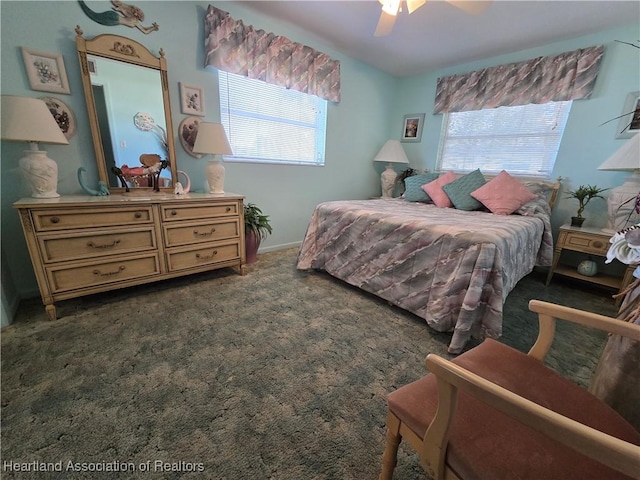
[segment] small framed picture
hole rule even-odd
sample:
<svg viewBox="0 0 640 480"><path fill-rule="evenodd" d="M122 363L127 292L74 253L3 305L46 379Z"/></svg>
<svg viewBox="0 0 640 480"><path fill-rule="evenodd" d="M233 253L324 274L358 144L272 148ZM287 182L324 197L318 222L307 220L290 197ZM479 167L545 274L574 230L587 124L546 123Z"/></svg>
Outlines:
<svg viewBox="0 0 640 480"><path fill-rule="evenodd" d="M190 116L182 120L179 126L179 139L182 146L186 153L196 158L202 158L203 154L194 153L193 150L198 131L199 125L202 119L192 116Z"/></svg>
<svg viewBox="0 0 640 480"><path fill-rule="evenodd" d="M421 140L422 133L425 116L423 112L422 114L409 114L404 116L401 139L402 142L420 142Z"/></svg>
<svg viewBox="0 0 640 480"><path fill-rule="evenodd" d="M24 62L31 89L41 91L57 93L70 94L70 89L64 65L64 61L61 54L48 53L29 49L25 47L21 47Z"/></svg>
<svg viewBox="0 0 640 480"><path fill-rule="evenodd" d="M205 116L204 99L203 91L202 87L185 84L179 81L181 104L181 110L183 114L190 115Z"/></svg>
<svg viewBox="0 0 640 480"><path fill-rule="evenodd" d="M626 100L619 122L617 130L616 138L630 138L636 133L640 132L640 91L636 91L628 94Z"/></svg>

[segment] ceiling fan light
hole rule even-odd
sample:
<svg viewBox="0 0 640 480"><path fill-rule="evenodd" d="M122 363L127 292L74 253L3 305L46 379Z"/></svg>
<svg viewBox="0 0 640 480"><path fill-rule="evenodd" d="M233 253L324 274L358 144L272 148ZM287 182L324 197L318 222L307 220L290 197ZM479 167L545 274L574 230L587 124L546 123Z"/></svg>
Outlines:
<svg viewBox="0 0 640 480"><path fill-rule="evenodd" d="M407 0L407 5L408 13L410 14L426 3L426 0Z"/></svg>
<svg viewBox="0 0 640 480"><path fill-rule="evenodd" d="M400 7L401 0L383 0L382 5L382 11L388 14L393 16L397 15L398 12Z"/></svg>

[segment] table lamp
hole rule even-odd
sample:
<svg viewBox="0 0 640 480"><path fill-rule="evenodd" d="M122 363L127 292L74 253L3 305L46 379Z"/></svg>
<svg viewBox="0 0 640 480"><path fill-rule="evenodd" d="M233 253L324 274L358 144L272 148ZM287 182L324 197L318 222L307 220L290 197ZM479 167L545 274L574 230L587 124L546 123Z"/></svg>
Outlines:
<svg viewBox="0 0 640 480"><path fill-rule="evenodd" d="M607 205L608 223L606 228L601 230L613 234L626 227L635 206L635 198L640 192L640 134L635 134L632 138L627 141L603 163L597 168L601 170L624 171L634 172L633 174L626 178L623 185L616 187L611 190L607 200Z"/></svg>
<svg viewBox="0 0 640 480"><path fill-rule="evenodd" d="M52 198L61 196L57 193L58 167L56 162L48 157L46 151L38 150L38 142L67 145L68 141L44 101L36 98L2 95L1 104L2 119L1 126L1 138L4 140L28 142L30 147L19 161L20 168L30 186L34 198Z"/></svg>
<svg viewBox="0 0 640 480"><path fill-rule="evenodd" d="M219 194L224 194L224 187L225 169L217 155L231 155L233 154L224 129L223 125L219 123L201 122L198 126L198 130L193 149L193 153L212 154L213 156L209 161L206 170L206 175L210 189L210 193Z"/></svg>
<svg viewBox="0 0 640 480"><path fill-rule="evenodd" d="M382 198L392 198L397 175L392 164L397 163L409 164L409 161L399 140L388 140L379 152L374 159L374 161L387 163L386 169L382 172L381 176Z"/></svg>

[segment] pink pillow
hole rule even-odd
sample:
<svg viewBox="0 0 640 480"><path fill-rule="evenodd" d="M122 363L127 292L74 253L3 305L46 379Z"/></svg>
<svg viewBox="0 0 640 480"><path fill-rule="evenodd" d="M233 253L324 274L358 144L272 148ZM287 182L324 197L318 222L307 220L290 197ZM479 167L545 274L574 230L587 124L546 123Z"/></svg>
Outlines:
<svg viewBox="0 0 640 480"><path fill-rule="evenodd" d="M471 196L486 206L492 213L500 215L509 215L528 202L532 200L536 199L536 195L518 180L503 170L498 175L481 187L471 193Z"/></svg>
<svg viewBox="0 0 640 480"><path fill-rule="evenodd" d="M449 207L453 207L452 202L442 188L443 186L452 182L457 178L456 174L452 172L447 172L435 180L422 186L422 188L431 198L435 205L442 208Z"/></svg>

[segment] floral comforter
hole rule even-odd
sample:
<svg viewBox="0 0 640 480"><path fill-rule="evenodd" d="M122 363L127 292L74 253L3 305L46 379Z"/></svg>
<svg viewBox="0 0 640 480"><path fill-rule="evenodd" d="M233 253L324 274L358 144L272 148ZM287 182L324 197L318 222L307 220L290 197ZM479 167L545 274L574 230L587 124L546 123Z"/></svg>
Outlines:
<svg viewBox="0 0 640 480"><path fill-rule="evenodd" d="M348 283L380 297L423 318L434 330L453 333L448 352L459 354L472 335L496 338L502 334L502 309L506 297L520 279L532 271L535 265L548 266L552 263L553 243L550 225L550 210L548 204L541 198L527 204L513 215L504 216L478 211L469 212L395 199L385 199L325 202L318 205L313 212L298 258L297 269L320 269Z"/></svg>

